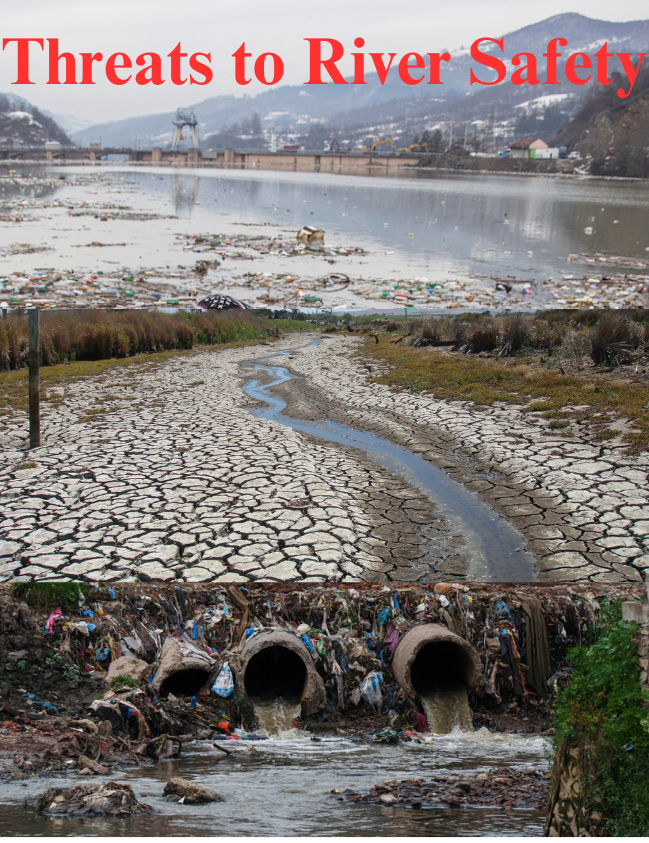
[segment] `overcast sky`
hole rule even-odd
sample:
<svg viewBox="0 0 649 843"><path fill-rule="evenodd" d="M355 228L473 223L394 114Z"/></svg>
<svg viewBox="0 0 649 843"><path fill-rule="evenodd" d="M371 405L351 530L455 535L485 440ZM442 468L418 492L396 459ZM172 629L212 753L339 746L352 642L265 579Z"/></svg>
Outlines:
<svg viewBox="0 0 649 843"><path fill-rule="evenodd" d="M257 54L274 51L286 62L282 84L301 84L307 79L307 46L304 37L338 38L351 52L354 38L363 36L367 50L402 53L460 49L480 37L496 37L551 16L570 11L605 20L625 21L648 18L646 0L574 0L569 6L562 0L533 3L516 0L443 0L406 0L242 0L199 2L176 0L22 0L18 3L3 3L2 37L59 37L61 50L103 52L104 58L119 50L134 58L142 52L155 51L165 56L180 40L184 52L211 52L214 78L210 85L176 87L165 72L165 85L140 87L132 81L120 88L105 82L94 86L48 85L44 59L35 56L42 51L34 45L33 86L11 84L15 79L15 45L9 45L0 57L0 91L18 93L36 105L57 113L97 122L171 110L220 94L254 94L265 86L249 84L245 89L235 84L232 54L244 40L248 51Z"/></svg>

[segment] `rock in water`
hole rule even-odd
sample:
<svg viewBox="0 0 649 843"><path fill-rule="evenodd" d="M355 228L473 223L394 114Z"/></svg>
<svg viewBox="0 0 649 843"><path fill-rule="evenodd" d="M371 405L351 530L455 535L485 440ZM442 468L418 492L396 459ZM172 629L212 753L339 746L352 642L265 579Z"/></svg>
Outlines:
<svg viewBox="0 0 649 843"><path fill-rule="evenodd" d="M84 755L78 757L78 764L82 771L86 771L92 774L108 774L111 769Z"/></svg>
<svg viewBox="0 0 649 843"><path fill-rule="evenodd" d="M219 794L209 790L191 781L177 777L169 780L165 786L163 793L164 796L178 796L183 802L183 804L202 804L212 802L220 802L224 801L223 797Z"/></svg>
<svg viewBox="0 0 649 843"><path fill-rule="evenodd" d="M95 785L81 785L70 788L48 788L35 803L37 812L45 815L73 817L82 816L132 816L152 813L154 809L149 805L138 801L129 785L112 781Z"/></svg>

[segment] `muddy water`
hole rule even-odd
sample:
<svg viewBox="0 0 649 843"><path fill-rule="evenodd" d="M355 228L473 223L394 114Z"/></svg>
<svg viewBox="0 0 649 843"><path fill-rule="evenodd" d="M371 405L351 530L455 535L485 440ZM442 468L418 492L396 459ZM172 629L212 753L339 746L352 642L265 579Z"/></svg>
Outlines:
<svg viewBox="0 0 649 843"><path fill-rule="evenodd" d="M469 579L480 581L513 582L527 582L536 580L532 555L522 551L524 538L509 522L441 470L402 447L392 444L388 440L328 421L309 423L294 419L284 413L286 402L272 393L272 388L295 378L287 369L276 362L278 357L291 354L295 351L284 350L267 357L246 363L246 367L269 374L271 381L262 385L256 380L252 380L242 387L249 396L266 404L267 408L252 410L258 417L273 420L283 425L330 441L359 449L390 471L399 475L418 488L434 503L438 510L460 529L467 543L469 559Z"/></svg>
<svg viewBox="0 0 649 843"><path fill-rule="evenodd" d="M466 732L472 731L472 714L469 704L467 692L463 689L454 691L440 691L419 695L426 718L429 731L436 735L446 735L458 730Z"/></svg>
<svg viewBox="0 0 649 843"><path fill-rule="evenodd" d="M525 736L494 736L485 730L469 735L450 735L434 739L434 745L401 744L396 746L373 745L336 737L313 741L308 733L286 734L280 738L256 742L227 742L234 755L217 763L207 745L190 745L182 759L114 773L112 779L130 784L139 798L155 807L155 815L120 819L46 819L26 810L21 804L54 784L88 783L87 777L6 783L0 788L0 835L102 836L296 836L539 836L545 814L537 810L506 810L486 808L461 808L417 811L350 804L338 801L330 790L366 792L377 782L393 779L422 778L439 773L469 775L494 767L513 766L529 769L546 769L545 738ZM226 802L200 806L183 806L160 798L166 779L182 775L222 794ZM93 783L107 778L95 776Z"/></svg>
<svg viewBox="0 0 649 843"><path fill-rule="evenodd" d="M294 729L294 723L301 713L301 703L297 701L284 699L276 697L269 699L251 697L259 723L258 735L269 736L287 732Z"/></svg>

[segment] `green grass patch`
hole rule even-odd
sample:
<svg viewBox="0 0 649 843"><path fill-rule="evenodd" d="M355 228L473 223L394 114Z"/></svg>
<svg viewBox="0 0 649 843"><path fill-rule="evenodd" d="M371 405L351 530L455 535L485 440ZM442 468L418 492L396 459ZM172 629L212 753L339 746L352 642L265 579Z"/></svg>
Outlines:
<svg viewBox="0 0 649 843"><path fill-rule="evenodd" d="M12 591L16 597L22 600L31 607L40 609L44 611L51 611L55 609L72 603L76 605L81 594L85 597L93 593L93 589L85 583L74 582L54 583L41 582L27 583L15 583L11 585Z"/></svg>
<svg viewBox="0 0 649 843"><path fill-rule="evenodd" d="M553 418L563 412L566 418L590 418L596 413L609 413L616 417L624 417L633 422L634 430L623 434L630 454L649 449L649 385L606 379L590 372L587 377L567 374L503 360L477 358L470 355L447 354L419 348L410 348L392 344L395 334L380 334L378 344L368 336L359 352L365 360L389 364L391 370L374 378L375 382L387 384L397 391L419 392L426 391L438 399L470 401L480 406L488 406L501 402L522 406L525 412L542 412ZM574 406L588 406L588 410L572 411Z"/></svg>
<svg viewBox="0 0 649 843"><path fill-rule="evenodd" d="M569 684L558 692L554 714L554 748L565 740L570 747L585 742L594 744L598 774L595 778L585 778L586 797L591 808L602 812L607 833L614 836L644 836L649 834L649 800L647 796L647 782L649 778L649 711L645 706L649 700L649 695L642 690L639 679L634 637L637 633L637 625L623 622L620 602L602 608L592 643L570 649L567 656L572 663L572 674Z"/></svg>
<svg viewBox="0 0 649 843"><path fill-rule="evenodd" d="M127 690L132 690L138 687L138 685L134 677L127 675L116 675L111 681L111 689L117 692Z"/></svg>
<svg viewBox="0 0 649 843"><path fill-rule="evenodd" d="M37 467L37 463L31 460L27 460L29 461L24 461L17 464L13 466L13 471L18 471L31 469Z"/></svg>

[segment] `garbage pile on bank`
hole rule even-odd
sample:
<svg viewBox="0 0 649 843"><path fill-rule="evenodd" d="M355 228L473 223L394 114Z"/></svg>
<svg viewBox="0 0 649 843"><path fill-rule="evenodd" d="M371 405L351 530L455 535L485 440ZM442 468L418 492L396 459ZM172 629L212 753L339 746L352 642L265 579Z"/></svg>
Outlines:
<svg viewBox="0 0 649 843"><path fill-rule="evenodd" d="M26 307L51 308L142 308L173 307L194 309L199 291L196 268L180 268L173 271L148 269L135 272L97 270L90 272L44 270L25 274L18 272L0 278L0 307L12 309ZM95 242L88 245L99 247L109 244Z"/></svg>
<svg viewBox="0 0 649 843"><path fill-rule="evenodd" d="M176 757L187 739L213 739L226 748L228 741L254 739L257 725L254 709L239 678L243 648L252 638L273 629L294 635L308 650L324 688L323 707L295 722L296 728L363 730L380 743L415 738L422 728L417 701L409 698L393 679L391 658L401 636L420 623L438 623L470 642L479 654L482 673L470 696L476 724L533 732L547 713L547 699L567 672L564 653L571 644L584 640L603 600L615 599L617 591L582 587L471 586L437 583L429 587L369 588L314 586L307 591L291 585L210 587L125 584L81 590L75 598L43 613L30 593L31 610L6 587L0 591L0 682L2 705L0 744L31 731L51 737L46 753L53 764L77 763L93 772L93 763L104 764L117 757L138 761ZM16 764L29 775L29 760ZM628 587L619 595L629 599Z"/></svg>

